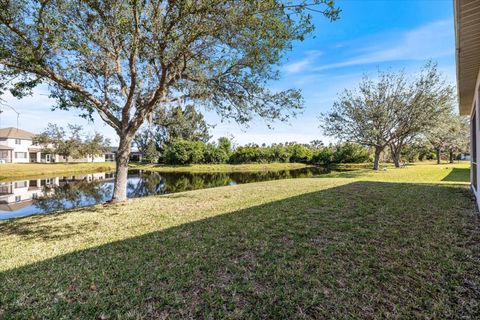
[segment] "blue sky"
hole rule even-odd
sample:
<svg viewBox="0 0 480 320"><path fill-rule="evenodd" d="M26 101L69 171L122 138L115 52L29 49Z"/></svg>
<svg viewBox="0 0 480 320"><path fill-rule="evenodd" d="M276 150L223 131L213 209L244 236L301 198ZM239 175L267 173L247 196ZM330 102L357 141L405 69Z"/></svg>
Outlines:
<svg viewBox="0 0 480 320"><path fill-rule="evenodd" d="M320 113L328 111L335 99L338 92L356 85L364 73L375 75L378 68L395 70L404 69L409 73L415 73L429 58L437 62L440 69L451 82L455 82L455 54L452 0L388 0L384 1L366 0L336 1L342 11L340 19L331 23L319 14L315 14L316 30L303 42L295 43L293 51L289 52L281 66L281 80L272 84L274 89L300 88L306 101L304 112L288 123L273 123L273 129L269 129L266 123L260 119L254 119L247 128L231 122L221 122L219 117L213 112L205 112L208 123L214 126L211 130L214 139L223 136L233 136L236 144L283 142L287 141L308 142L314 139L331 140L324 137L319 127L318 117ZM92 124L78 117L76 112L50 111L51 102L45 89L38 88L33 96L19 101L7 96L7 103L20 112L20 127L33 132L41 131L49 122L65 125L69 123L77 123L83 125L87 132L99 131L110 137L114 144L117 140L114 132L97 117ZM7 108L0 116L0 127L16 126L16 114Z"/></svg>

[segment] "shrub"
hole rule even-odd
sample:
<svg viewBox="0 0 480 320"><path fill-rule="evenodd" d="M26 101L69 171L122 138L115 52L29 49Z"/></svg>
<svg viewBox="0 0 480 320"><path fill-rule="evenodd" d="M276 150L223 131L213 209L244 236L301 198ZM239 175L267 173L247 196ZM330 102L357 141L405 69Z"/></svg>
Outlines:
<svg viewBox="0 0 480 320"><path fill-rule="evenodd" d="M337 145L333 153L332 158L333 163L361 163L369 161L370 157L370 153L368 149L358 144L352 143L344 143Z"/></svg>
<svg viewBox="0 0 480 320"><path fill-rule="evenodd" d="M158 163L160 157L160 153L157 148L157 146L154 140L150 140L147 145L144 152L144 161L152 164L154 163Z"/></svg>
<svg viewBox="0 0 480 320"><path fill-rule="evenodd" d="M203 142L197 141L189 141L181 139L173 140L165 149L165 159L167 164L181 165L197 163L201 163L203 160L205 145Z"/></svg>
<svg viewBox="0 0 480 320"><path fill-rule="evenodd" d="M236 149L232 154L230 158L230 162L238 164L241 163L254 163L269 162L268 152L263 149L267 148L261 148L256 145L247 145L245 146L241 146Z"/></svg>
<svg viewBox="0 0 480 320"><path fill-rule="evenodd" d="M327 165L331 164L333 161L333 155L334 151L332 147L325 147L314 153L314 154L312 158L312 162L316 164L320 164Z"/></svg>
<svg viewBox="0 0 480 320"><path fill-rule="evenodd" d="M224 163L228 161L229 157L225 148L221 148L219 145L218 147L215 145L210 143L205 145L203 157L203 162L206 163L213 163L215 164Z"/></svg>
<svg viewBox="0 0 480 320"><path fill-rule="evenodd" d="M287 147L285 145L281 144L274 144L269 148L271 149L272 161L286 163L290 161L291 154Z"/></svg>
<svg viewBox="0 0 480 320"><path fill-rule="evenodd" d="M290 162L307 162L311 161L313 154L312 150L311 150L303 145L299 144L292 144L290 145L289 146L289 150L291 155L290 158Z"/></svg>
<svg viewBox="0 0 480 320"><path fill-rule="evenodd" d="M232 152L232 143L230 139L226 137L220 137L218 140L217 146L221 151L222 149L229 158Z"/></svg>

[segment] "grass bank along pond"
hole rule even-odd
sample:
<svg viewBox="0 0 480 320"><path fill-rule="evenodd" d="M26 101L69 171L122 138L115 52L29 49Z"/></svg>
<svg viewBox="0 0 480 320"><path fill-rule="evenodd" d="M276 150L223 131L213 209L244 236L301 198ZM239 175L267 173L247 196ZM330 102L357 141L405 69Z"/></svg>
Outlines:
<svg viewBox="0 0 480 320"><path fill-rule="evenodd" d="M376 172L369 170L325 174L315 178L268 181L133 199L128 203L80 208L70 211L0 221L0 318L7 319L186 319L210 318L215 319L292 319L299 318L322 319L478 319L480 312L480 273L478 268L480 232L468 183L469 164L422 165Z"/></svg>
<svg viewBox="0 0 480 320"><path fill-rule="evenodd" d="M0 182L0 219L7 219L41 213L45 213L104 203L112 197L114 173L98 173L84 174L72 176L60 176L48 178L31 178L8 182ZM300 169L253 172L208 172L200 173L178 172L163 172L133 169L129 171L127 189L128 198L142 197L152 195L165 194L191 190L253 182L291 178L303 178L328 173L330 169L319 167L305 167Z"/></svg>

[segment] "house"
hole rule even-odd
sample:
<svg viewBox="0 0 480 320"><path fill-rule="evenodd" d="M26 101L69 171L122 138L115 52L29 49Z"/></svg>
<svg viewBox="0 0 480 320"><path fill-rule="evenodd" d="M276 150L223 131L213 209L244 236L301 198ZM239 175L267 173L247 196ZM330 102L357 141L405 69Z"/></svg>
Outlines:
<svg viewBox="0 0 480 320"><path fill-rule="evenodd" d="M130 157L129 161L132 162L142 162L143 157L143 153L137 149L132 148L131 152L130 153ZM116 154L118 149L118 147L111 147L109 151L105 153L105 160L108 161L115 161Z"/></svg>
<svg viewBox="0 0 480 320"><path fill-rule="evenodd" d="M479 111L480 105L480 1L464 0L454 0L455 22L456 55L457 65L457 83L459 110L461 115L469 115L471 120L471 188L477 200L477 205L480 198L480 193L478 189L479 173L478 163L480 146L479 147L480 133Z"/></svg>
<svg viewBox="0 0 480 320"><path fill-rule="evenodd" d="M92 182L93 181L98 181L113 182L113 173L104 173L98 173L70 176L47 178L24 180L9 182L0 182L0 219L6 214L13 212L21 213L20 212L23 208L27 215L29 211L24 209L33 206L36 199L47 198L53 196L57 188L73 182L84 181ZM35 208L31 208L32 212L36 210Z"/></svg>
<svg viewBox="0 0 480 320"><path fill-rule="evenodd" d="M34 162L39 162L42 156L38 146L33 145L32 140L35 134L24 130L11 127L9 128L0 128L0 163L26 163L35 160ZM45 155L43 155L45 160L47 160Z"/></svg>
<svg viewBox="0 0 480 320"><path fill-rule="evenodd" d="M33 138L36 134L17 128L10 127L8 128L0 128L0 163L17 163L40 162L48 163L55 162L105 162L105 155L93 156L89 156L82 158L75 159L71 157L67 157L58 155L53 155L48 153L42 152L43 146L38 145L33 142Z"/></svg>

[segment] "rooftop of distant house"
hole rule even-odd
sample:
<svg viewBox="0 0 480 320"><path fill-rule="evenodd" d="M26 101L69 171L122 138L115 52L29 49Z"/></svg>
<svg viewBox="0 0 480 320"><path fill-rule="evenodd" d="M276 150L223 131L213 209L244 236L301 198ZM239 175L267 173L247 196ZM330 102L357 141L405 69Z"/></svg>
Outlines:
<svg viewBox="0 0 480 320"><path fill-rule="evenodd" d="M31 140L35 135L35 134L28 131L13 127L9 127L5 128L0 128L0 138L9 138L24 139Z"/></svg>

